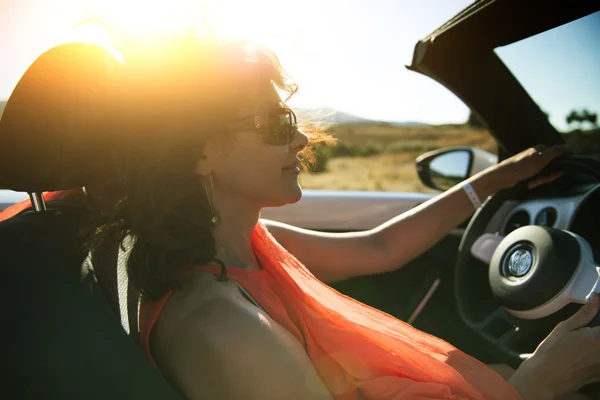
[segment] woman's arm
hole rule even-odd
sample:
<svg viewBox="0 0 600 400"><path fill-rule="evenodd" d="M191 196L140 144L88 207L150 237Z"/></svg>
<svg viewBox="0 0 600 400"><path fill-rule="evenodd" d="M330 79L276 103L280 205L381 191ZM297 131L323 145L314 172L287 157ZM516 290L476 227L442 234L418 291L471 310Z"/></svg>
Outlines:
<svg viewBox="0 0 600 400"><path fill-rule="evenodd" d="M462 189L457 186L371 230L360 232L338 233L327 233L303 229L272 221L264 221L271 233L288 251L296 256L316 277L325 282L332 282L356 276L389 272L407 263L427 250L473 213L474 207ZM492 174L480 174L468 180L480 198L484 199L493 193L496 186Z"/></svg>
<svg viewBox="0 0 600 400"><path fill-rule="evenodd" d="M332 400L331 396L314 369L303 348L294 336L253 306L242 304L235 300L224 296L218 296L205 303L176 324L153 332L152 343L153 354L163 373L172 382L190 399L245 399L278 400L282 399L299 400Z"/></svg>
<svg viewBox="0 0 600 400"><path fill-rule="evenodd" d="M302 262L316 277L325 282L332 282L356 276L381 273L391 271L407 263L431 247L474 212L473 206L463 189L457 186L369 231L346 233L325 233L298 228L285 224L269 221L265 222L270 231L276 239ZM556 147L541 153L535 149L529 149L511 158L468 179L478 196L482 201L495 192L536 174L554 158L564 152L564 148ZM543 178L534 183L538 184L549 180Z"/></svg>

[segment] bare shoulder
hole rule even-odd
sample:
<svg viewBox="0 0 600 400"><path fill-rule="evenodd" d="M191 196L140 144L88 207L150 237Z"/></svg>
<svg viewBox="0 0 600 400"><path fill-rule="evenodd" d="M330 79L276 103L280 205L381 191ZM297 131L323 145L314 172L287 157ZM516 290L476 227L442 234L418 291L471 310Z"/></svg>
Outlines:
<svg viewBox="0 0 600 400"><path fill-rule="evenodd" d="M202 272L195 275L188 286L173 294L160 317L151 338L152 352L162 372L182 390L189 399L201 398L296 399L332 399L314 370L302 346L295 337L268 316L245 299L233 282L218 282L214 276Z"/></svg>

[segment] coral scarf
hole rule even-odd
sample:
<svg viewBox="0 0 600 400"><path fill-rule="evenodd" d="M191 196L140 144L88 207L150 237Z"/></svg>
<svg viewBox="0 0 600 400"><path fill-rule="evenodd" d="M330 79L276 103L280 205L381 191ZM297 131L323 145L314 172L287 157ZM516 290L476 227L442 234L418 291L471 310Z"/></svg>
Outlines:
<svg viewBox="0 0 600 400"><path fill-rule="evenodd" d="M263 224L259 223L254 230L252 237L252 247L263 268L258 272L228 266L228 277L238 282L256 299L273 319L289 331L303 344L312 363L323 381L336 400L357 400L363 398L369 400L464 399L508 400L521 399L520 395L497 374L480 362L441 340L424 333L393 317L343 295L318 280L294 257L275 241ZM141 339L149 358L149 334L170 294L166 293L159 301L143 303L140 318ZM195 267L218 275L221 267L209 265Z"/></svg>

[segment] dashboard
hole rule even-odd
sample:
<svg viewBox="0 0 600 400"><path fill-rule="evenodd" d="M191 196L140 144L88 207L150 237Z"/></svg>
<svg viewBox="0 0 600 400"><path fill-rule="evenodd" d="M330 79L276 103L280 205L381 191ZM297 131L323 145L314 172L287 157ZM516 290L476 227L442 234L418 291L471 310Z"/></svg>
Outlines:
<svg viewBox="0 0 600 400"><path fill-rule="evenodd" d="M591 184L580 184L570 188L564 195L543 193L545 194L538 197L532 190L531 197L519 200L507 200L488 223L485 232L505 236L514 230L527 225L539 225L569 231L577 234L586 239L594 251L595 260L600 260L600 197L600 184Z"/></svg>

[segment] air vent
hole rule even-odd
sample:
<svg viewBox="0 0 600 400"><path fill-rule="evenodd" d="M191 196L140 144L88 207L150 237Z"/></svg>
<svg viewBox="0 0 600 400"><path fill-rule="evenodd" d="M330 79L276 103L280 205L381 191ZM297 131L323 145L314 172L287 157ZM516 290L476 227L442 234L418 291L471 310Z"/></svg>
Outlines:
<svg viewBox="0 0 600 400"><path fill-rule="evenodd" d="M536 216L535 220L535 224L538 225L548 227L552 227L555 225L557 218L557 210L552 207L547 207L540 211Z"/></svg>
<svg viewBox="0 0 600 400"><path fill-rule="evenodd" d="M504 234L507 235L511 232L523 226L529 225L531 224L531 220L530 216L528 212L524 210L519 210L511 215L507 221L505 225Z"/></svg>

